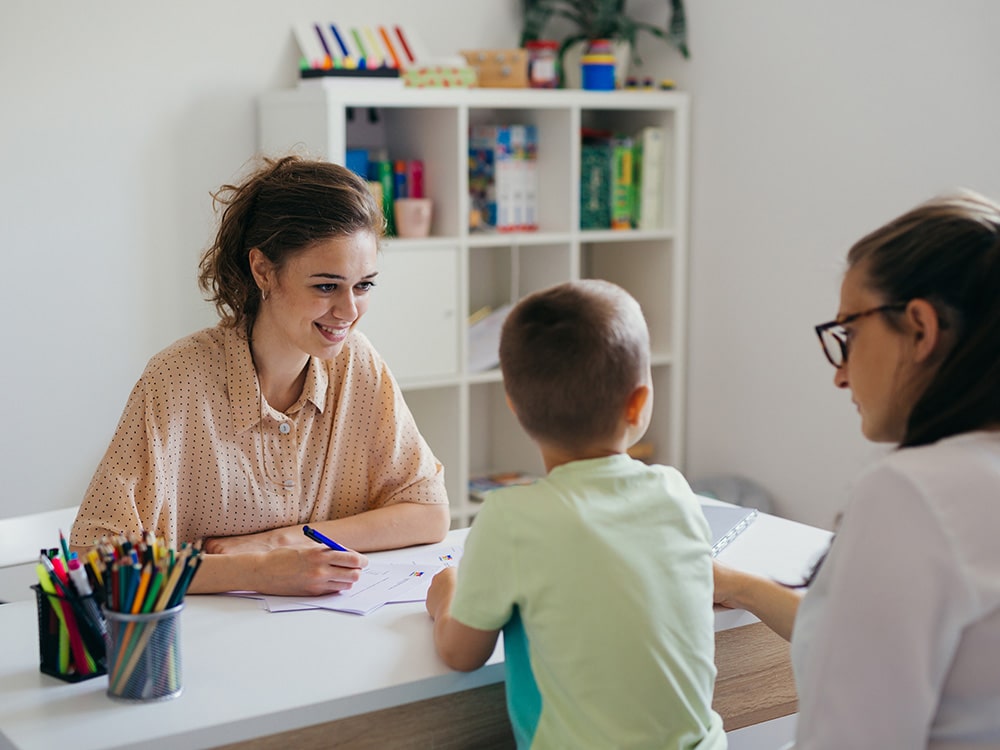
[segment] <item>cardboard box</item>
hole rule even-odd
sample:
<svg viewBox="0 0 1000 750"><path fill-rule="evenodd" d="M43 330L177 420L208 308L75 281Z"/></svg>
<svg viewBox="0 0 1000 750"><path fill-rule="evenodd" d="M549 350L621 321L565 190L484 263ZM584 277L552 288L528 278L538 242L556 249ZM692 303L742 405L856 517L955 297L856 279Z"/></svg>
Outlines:
<svg viewBox="0 0 1000 750"><path fill-rule="evenodd" d="M529 88L527 51L523 49L498 49L494 50L464 50L460 52L476 73L478 86L483 87L516 88Z"/></svg>

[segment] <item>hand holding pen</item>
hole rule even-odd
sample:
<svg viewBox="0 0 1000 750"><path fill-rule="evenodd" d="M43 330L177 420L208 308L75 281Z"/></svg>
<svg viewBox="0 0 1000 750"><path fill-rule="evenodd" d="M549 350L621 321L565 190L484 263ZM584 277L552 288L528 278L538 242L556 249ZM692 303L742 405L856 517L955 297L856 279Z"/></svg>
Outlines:
<svg viewBox="0 0 1000 750"><path fill-rule="evenodd" d="M303 533L306 537L330 550L340 553L331 561L328 552L319 550L321 566L318 571L319 577L314 583L321 589L313 593L331 593L348 589L360 578L361 570L367 566L368 562L364 555L351 550L309 526L303 526Z"/></svg>

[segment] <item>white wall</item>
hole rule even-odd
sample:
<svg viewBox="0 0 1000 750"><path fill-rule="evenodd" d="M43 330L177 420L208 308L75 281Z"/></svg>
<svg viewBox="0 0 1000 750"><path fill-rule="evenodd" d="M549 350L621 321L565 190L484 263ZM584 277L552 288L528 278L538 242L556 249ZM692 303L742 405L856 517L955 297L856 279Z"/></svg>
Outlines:
<svg viewBox="0 0 1000 750"><path fill-rule="evenodd" d="M961 184L1000 198L1000 97L996 96L1000 57L995 31L1000 27L1000 4L984 0L881 0L844 0L837 2L694 0L688 3L693 62L678 76L693 93L691 309L687 472L692 476L734 471L759 481L775 494L779 512L827 528L844 502L848 480L883 450L863 441L849 394L832 387L833 370L822 356L812 326L835 317L843 259L850 243L916 203Z"/></svg>
<svg viewBox="0 0 1000 750"><path fill-rule="evenodd" d="M519 24L516 2L453 3L448 0L380 0L377 10L359 10L370 3L336 3L302 0L178 0L158 4L121 0L81 3L70 0L4 0L0 7L0 225L4 284L0 294L1 412L6 429L0 430L0 517L78 503L113 432L125 400L149 356L183 334L215 322L214 308L202 301L196 282L197 259L211 238L214 223L209 192L237 174L256 149L255 98L264 91L295 84L298 56L290 29L293 21L393 22L416 30L431 55L453 54L472 39L480 46L515 45Z"/></svg>
<svg viewBox="0 0 1000 750"><path fill-rule="evenodd" d="M776 495L780 512L813 523L829 526L851 475L874 453L859 435L850 399L830 386L832 372L820 354L811 326L834 316L842 257L851 241L924 197L961 183L1000 197L997 141L1000 105L994 93L1000 57L993 38L1000 25L1000 5L987 0L846 2L687 0L693 57L688 63L647 37L642 46L649 74L674 76L694 97L688 472L692 476L737 472L759 481ZM288 25L294 20L399 21L418 30L432 54L449 54L465 47L513 46L519 33L518 1L380 0L364 17L338 3L298 0L181 0L158 6L119 0L82 4L65 0L5 0L0 8L0 226L5 263L0 318L5 428L0 436L0 467L6 478L0 517L78 502L110 436L129 391L148 357L174 339L216 319L196 289L195 263L214 226L208 191L234 176L255 149L254 100L264 90L293 85L296 54ZM639 16L662 15L662 0L632 0Z"/></svg>

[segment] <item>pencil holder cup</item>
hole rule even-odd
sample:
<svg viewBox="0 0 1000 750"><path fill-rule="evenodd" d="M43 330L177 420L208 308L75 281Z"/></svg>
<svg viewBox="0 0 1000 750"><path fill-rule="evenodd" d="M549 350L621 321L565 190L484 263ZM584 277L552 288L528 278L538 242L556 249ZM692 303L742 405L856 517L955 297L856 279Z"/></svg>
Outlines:
<svg viewBox="0 0 1000 750"><path fill-rule="evenodd" d="M394 201L394 211L397 236L403 238L412 238L427 237L430 232L432 213L432 200L428 198L399 198Z"/></svg>
<svg viewBox="0 0 1000 750"><path fill-rule="evenodd" d="M106 609L105 613L108 621L110 641L108 657L108 696L114 700L126 702L154 702L168 700L180 695L182 691L180 640L180 616L184 604L163 611L146 614L128 614Z"/></svg>
<svg viewBox="0 0 1000 750"><path fill-rule="evenodd" d="M93 612L100 618L100 611L92 595L72 601L60 594L48 594L37 584L31 586L36 595L38 622L40 672L67 682L77 682L107 674L105 642L101 633L103 623L91 622ZM89 600L89 609L85 610L85 600Z"/></svg>

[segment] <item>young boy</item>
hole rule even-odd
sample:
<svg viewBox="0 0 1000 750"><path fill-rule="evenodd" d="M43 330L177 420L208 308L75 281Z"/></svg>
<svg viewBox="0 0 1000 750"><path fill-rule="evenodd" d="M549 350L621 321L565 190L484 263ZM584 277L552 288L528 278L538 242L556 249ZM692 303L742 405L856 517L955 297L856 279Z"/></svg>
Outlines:
<svg viewBox="0 0 1000 750"><path fill-rule="evenodd" d="M647 466L625 454L647 429L652 403L648 330L637 301L610 282L588 280L562 284L530 295L516 305L503 325L500 359L508 401L523 428L539 448L548 474L535 484L501 489L490 493L468 535L461 566L435 575L427 600L437 651L448 665L458 670L475 670L491 657L500 631L504 632L508 709L519 748L726 748L721 718L710 708L714 681L713 581L708 528L695 497L680 472L665 466Z"/></svg>

